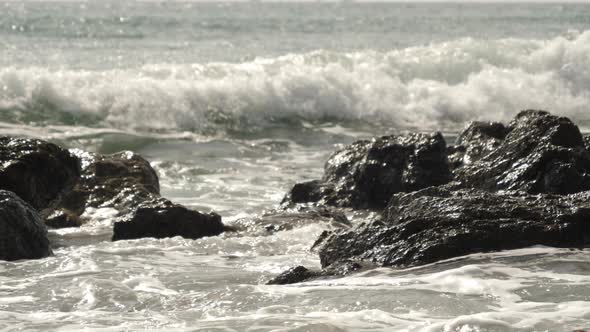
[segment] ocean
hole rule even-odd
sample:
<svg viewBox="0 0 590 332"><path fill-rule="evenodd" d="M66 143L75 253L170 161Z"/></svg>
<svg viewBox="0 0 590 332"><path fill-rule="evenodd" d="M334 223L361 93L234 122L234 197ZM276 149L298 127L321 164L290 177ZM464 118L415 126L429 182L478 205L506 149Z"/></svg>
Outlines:
<svg viewBox="0 0 590 332"><path fill-rule="evenodd" d="M590 126L590 4L353 3L177 2L90 1L80 2L0 2L0 134L42 138L64 146L103 153L132 150L147 158L159 174L163 196L200 211L217 211L228 225L275 208L294 183L322 177L324 162L335 149L360 138L413 131L442 131L449 143L470 120L508 121L521 109L538 108L571 118L586 132ZM376 269L346 277L282 286L264 285L270 278L295 265L319 268L319 258L310 248L319 234L333 226L315 222L272 234L242 233L192 240L177 238L109 242L112 231L112 210L86 210L90 222L81 227L50 230L55 256L38 260L0 263L0 331L122 331L145 330L184 331L569 331L590 327L590 251L538 247L461 257L416 268ZM349 212L353 223L362 222L366 216Z"/></svg>

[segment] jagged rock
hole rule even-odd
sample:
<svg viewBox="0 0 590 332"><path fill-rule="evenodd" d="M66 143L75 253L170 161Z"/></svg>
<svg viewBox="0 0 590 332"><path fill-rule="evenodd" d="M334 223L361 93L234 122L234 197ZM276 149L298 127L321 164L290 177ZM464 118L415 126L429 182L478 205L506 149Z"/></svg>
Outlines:
<svg viewBox="0 0 590 332"><path fill-rule="evenodd" d="M302 206L285 210L282 209L267 211L258 216L246 218L241 218L235 221L233 226L236 230L254 233L259 235L270 234L279 231L291 230L293 228L311 224L323 223L336 228L341 228L350 227L350 222L343 212L334 208L322 206Z"/></svg>
<svg viewBox="0 0 590 332"><path fill-rule="evenodd" d="M322 266L328 266L344 260L367 260L383 266L409 266L430 263L440 260L473 253L513 249L537 245L560 247L578 247L590 244L590 191L562 196L542 194L534 195L522 193L494 193L472 189L452 191L443 186L429 188L411 193L395 195L385 211L383 221L362 224L353 229L328 235L319 251Z"/></svg>
<svg viewBox="0 0 590 332"><path fill-rule="evenodd" d="M39 211L49 208L53 205L63 191L72 185L79 176L79 161L67 151L54 144L38 140L7 137L0 137L0 188L14 192L21 198Z"/></svg>
<svg viewBox="0 0 590 332"><path fill-rule="evenodd" d="M496 122L472 122L456 139L454 151L451 151L449 158L454 160L460 157L458 161L461 165L466 164L470 164L479 159L488 153L495 150L502 143L509 131L502 123ZM459 156L451 157L451 154L456 154L459 153Z"/></svg>
<svg viewBox="0 0 590 332"><path fill-rule="evenodd" d="M567 118L554 116L544 111L527 110L520 112L507 128L508 132L504 140L500 142L491 139L492 145L491 151L478 159L455 170L455 178L464 188L478 188L491 191L500 190L519 190L531 193L552 193L563 194L574 193L590 189L590 152L584 148L584 143L578 127Z"/></svg>
<svg viewBox="0 0 590 332"><path fill-rule="evenodd" d="M321 204L344 207L363 208L384 208L392 194L399 192L408 192L435 185L447 184L451 177L446 151L446 143L440 133L428 134L417 134L385 136L369 140L358 141L333 154L327 162L324 168L324 178L320 181L313 181L295 185L282 202L283 206L298 203L317 202Z"/></svg>
<svg viewBox="0 0 590 332"><path fill-rule="evenodd" d="M120 221L114 223L114 228L113 241L119 240L145 238L145 237L162 238L178 236L191 239L196 239L207 236L213 236L221 234L225 229L220 216L214 213L205 214L171 202L163 198L159 198L141 203L134 211Z"/></svg>
<svg viewBox="0 0 590 332"><path fill-rule="evenodd" d="M111 207L124 213L135 208L137 204L159 197L159 182L157 174L147 161L139 155L129 151L122 152L110 155L100 155L75 149L71 152L81 160L82 170L80 180L64 196L58 207L80 216L86 208Z"/></svg>
<svg viewBox="0 0 590 332"><path fill-rule="evenodd" d="M47 231L39 214L35 209L12 192L0 190L0 260L6 260L33 259L46 257L52 254L47 236Z"/></svg>
<svg viewBox="0 0 590 332"><path fill-rule="evenodd" d="M588 134L583 137L584 143L585 146L588 151L590 151L590 134L589 136Z"/></svg>

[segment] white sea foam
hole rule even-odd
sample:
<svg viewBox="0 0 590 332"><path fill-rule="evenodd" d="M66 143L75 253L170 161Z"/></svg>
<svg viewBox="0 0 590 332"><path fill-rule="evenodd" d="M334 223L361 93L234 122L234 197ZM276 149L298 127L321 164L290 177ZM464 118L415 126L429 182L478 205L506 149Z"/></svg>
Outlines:
<svg viewBox="0 0 590 332"><path fill-rule="evenodd" d="M4 121L75 123L121 129L209 132L223 129L248 130L264 128L274 122L301 119L308 121L336 120L341 121L379 121L400 127L437 128L453 128L473 119L507 120L519 110L526 108L542 108L582 121L589 121L588 108L590 104L590 30L580 33L574 32L548 40L509 39L483 40L469 38L384 52L368 51L349 53L319 51L303 54L291 54L275 58L262 58L242 63L153 64L134 69L98 71L10 67L0 69L0 108L5 109Z"/></svg>

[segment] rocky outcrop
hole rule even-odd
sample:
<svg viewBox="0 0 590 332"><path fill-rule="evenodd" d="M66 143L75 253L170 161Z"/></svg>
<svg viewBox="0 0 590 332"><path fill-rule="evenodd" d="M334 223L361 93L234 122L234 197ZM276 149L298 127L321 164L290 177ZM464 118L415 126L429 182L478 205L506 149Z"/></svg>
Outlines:
<svg viewBox="0 0 590 332"><path fill-rule="evenodd" d="M196 239L207 236L213 236L221 234L225 229L220 216L214 213L205 214L171 202L163 198L159 198L141 203L134 211L114 224L113 241L129 239L135 239L149 237L158 238L162 238L178 236L191 239Z"/></svg>
<svg viewBox="0 0 590 332"><path fill-rule="evenodd" d="M584 140L584 144L587 150L590 151L590 134L586 134L583 138Z"/></svg>
<svg viewBox="0 0 590 332"><path fill-rule="evenodd" d="M519 113L507 128L507 133L503 141L493 137L487 141L492 143L487 153L478 159L455 170L455 181L459 182L463 188L477 188L489 191L504 190L516 190L531 193L547 193L566 194L590 190L590 152L585 149L583 139L578 127L567 118L555 116L543 111L528 110Z"/></svg>
<svg viewBox="0 0 590 332"><path fill-rule="evenodd" d="M0 137L0 189L10 189L40 212L47 226L56 228L81 226L85 221L81 217L87 208L112 208L118 211L113 240L146 237L154 237L158 238L180 236L194 239L204 236L218 235L225 230L220 217L215 214L205 214L185 208L160 197L158 176L147 160L134 153L127 151L111 155L101 155L75 149L68 151L50 143L37 140Z"/></svg>
<svg viewBox="0 0 590 332"><path fill-rule="evenodd" d="M439 185L447 183L451 178L444 139L440 133L430 134L419 134L385 136L369 140L358 141L333 154L327 162L324 168L324 175L322 181L312 181L295 185L283 201L283 205L292 205L296 203L307 203L311 202L341 207L366 208L383 208L394 193L418 190L426 187Z"/></svg>
<svg viewBox="0 0 590 332"><path fill-rule="evenodd" d="M13 193L5 190L0 190L0 260L6 260L33 259L46 257L52 254L47 236L47 231L40 216L34 208Z"/></svg>
<svg viewBox="0 0 590 332"><path fill-rule="evenodd" d="M411 193L395 195L385 211L383 221L363 224L352 230L331 234L324 240L319 252L322 265L327 266L345 260L367 260L383 266L408 266L424 264L472 253L520 248L535 245L543 245L559 247L582 247L590 244L590 192L562 196L541 194L533 195L522 193L492 193L473 189L453 191L443 187L434 187Z"/></svg>
<svg viewBox="0 0 590 332"><path fill-rule="evenodd" d="M54 144L39 140L8 137L0 137L0 189L11 191L15 193L22 199L39 211L50 209L64 191L73 185L79 176L80 168L78 160L67 151Z"/></svg>

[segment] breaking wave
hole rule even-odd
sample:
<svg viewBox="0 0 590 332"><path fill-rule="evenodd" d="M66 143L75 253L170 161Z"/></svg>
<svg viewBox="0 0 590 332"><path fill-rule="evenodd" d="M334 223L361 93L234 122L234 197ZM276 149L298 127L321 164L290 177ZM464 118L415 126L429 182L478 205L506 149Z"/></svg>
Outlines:
<svg viewBox="0 0 590 332"><path fill-rule="evenodd" d="M384 52L370 51L343 53L321 50L303 54L290 54L275 58L260 58L244 63L153 64L135 68L102 71L9 67L0 69L0 122L32 125L74 125L154 132L186 131L203 134L231 131L255 131L278 125L298 126L307 123L338 122L364 122L411 129L456 129L469 120L509 120L519 109L530 108L546 109L584 123L590 123L590 31L569 33L549 40L508 39L484 40L469 38Z"/></svg>

